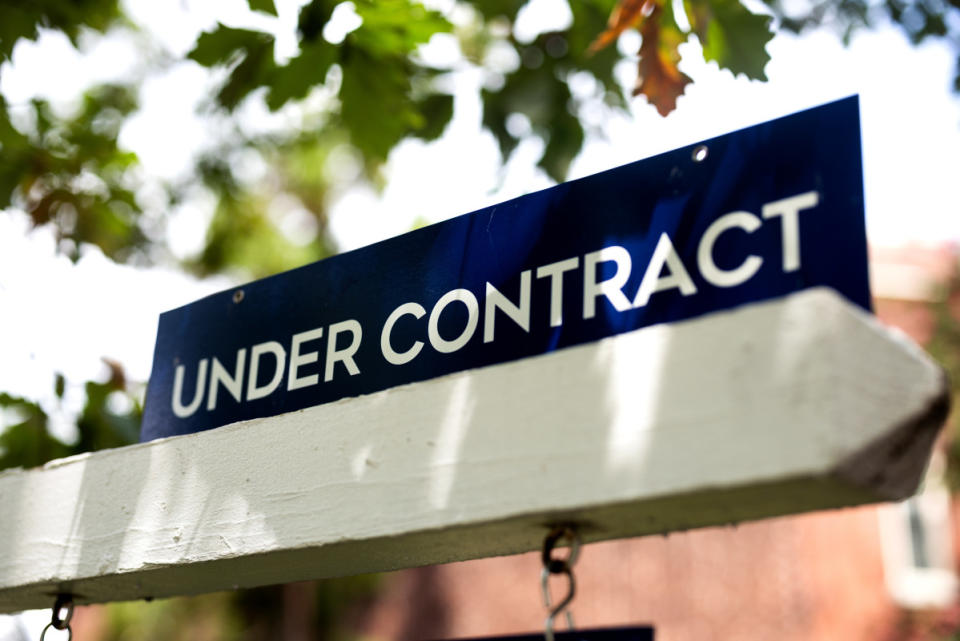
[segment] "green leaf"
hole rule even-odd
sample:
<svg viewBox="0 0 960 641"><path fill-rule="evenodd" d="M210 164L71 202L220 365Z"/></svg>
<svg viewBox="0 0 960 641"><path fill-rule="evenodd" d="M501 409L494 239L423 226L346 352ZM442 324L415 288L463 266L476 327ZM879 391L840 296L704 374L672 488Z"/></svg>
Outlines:
<svg viewBox="0 0 960 641"><path fill-rule="evenodd" d="M131 87L100 84L83 93L79 111L67 118L59 117L44 100L35 100L31 103L35 118L24 134L13 129L4 117L0 117L0 203L16 205L29 215L34 226L51 225L61 251L72 258L79 258L79 247L85 243L98 245L107 256L115 260L129 260L148 242L138 219L142 209L133 194L141 182L133 170L138 162L135 155L118 147L117 138L125 118L137 108L135 91Z"/></svg>
<svg viewBox="0 0 960 641"><path fill-rule="evenodd" d="M277 110L289 101L304 98L314 86L323 83L330 67L336 59L338 51L336 47L322 39L304 42L300 54L285 65L277 69L272 78L267 99L267 104L271 110Z"/></svg>
<svg viewBox="0 0 960 641"><path fill-rule="evenodd" d="M76 47L81 32L86 28L102 32L106 31L111 25L124 17L118 0L74 0L68 1L56 0L36 1L28 3L16 3L22 5L31 5L43 15L39 26L51 29L58 29L64 32Z"/></svg>
<svg viewBox="0 0 960 641"><path fill-rule="evenodd" d="M330 252L323 236L319 235L302 243L291 242L277 227L271 219L269 211L270 202L251 192L243 192L237 195L227 195L221 198L207 232L205 247L200 255L187 266L202 275L230 272L247 277L260 278L293 268L325 257Z"/></svg>
<svg viewBox="0 0 960 641"><path fill-rule="evenodd" d="M272 15L277 16L277 11L273 0L248 0L249 7L252 11L256 11Z"/></svg>
<svg viewBox="0 0 960 641"><path fill-rule="evenodd" d="M410 65L403 59L376 59L363 50L350 48L342 58L343 80L340 91L341 109L341 118L349 133L352 142L369 162L383 162L389 152L410 130L422 128L426 122L409 98L410 86Z"/></svg>
<svg viewBox="0 0 960 641"><path fill-rule="evenodd" d="M611 102L625 109L627 104L623 97L623 91L614 73L615 64L622 59L615 46L607 47L597 52L589 53L589 46L593 39L606 28L607 18L615 4L615 0L595 0L591 2L573 2L570 6L573 16L573 22L569 30L562 35L567 41L571 65L575 69L588 71L603 85Z"/></svg>
<svg viewBox="0 0 960 641"><path fill-rule="evenodd" d="M298 19L298 32L304 41L311 41L320 39L323 29L329 20L335 7L339 4L341 0L314 0L301 8Z"/></svg>
<svg viewBox="0 0 960 641"><path fill-rule="evenodd" d="M39 405L29 400L0 393L0 408L10 409L17 418L17 422L12 425L0 425L0 469L15 467L36 467L50 460L70 455L70 448L48 433L48 417Z"/></svg>
<svg viewBox="0 0 960 641"><path fill-rule="evenodd" d="M192 51L187 54L188 58L208 67L230 63L245 52L262 46L266 41L272 44L273 38L264 32L233 28L219 23L214 31L201 33Z"/></svg>
<svg viewBox="0 0 960 641"><path fill-rule="evenodd" d="M347 36L352 45L362 48L376 57L405 56L413 52L418 45L428 42L434 34L452 31L452 26L443 15L438 12L426 9L422 4L408 0L367 0L357 3L357 13L363 20L362 26Z"/></svg>
<svg viewBox="0 0 960 641"><path fill-rule="evenodd" d="M104 32L123 16L117 0L36 0L29 2L0 2L0 61L9 58L17 42L22 39L33 40L37 38L40 28L61 30L76 46L79 34L86 28Z"/></svg>
<svg viewBox="0 0 960 641"><path fill-rule="evenodd" d="M755 80L767 80L764 68L770 57L765 48L773 36L770 26L771 17L752 13L738 0L691 0L687 10L691 25L701 39L705 60L717 62L720 67Z"/></svg>
<svg viewBox="0 0 960 641"><path fill-rule="evenodd" d="M503 160L507 160L519 143L519 139L510 134L506 126L506 120L511 115L510 106L506 97L502 91L492 91L484 89L481 93L483 105L483 116L482 121L483 127L489 130L496 140Z"/></svg>
<svg viewBox="0 0 960 641"><path fill-rule="evenodd" d="M512 22L515 20L517 14L522 7L527 4L527 0L483 0L473 3L474 8L486 19L490 20L502 17ZM580 4L579 2L574 4Z"/></svg>
<svg viewBox="0 0 960 641"><path fill-rule="evenodd" d="M15 467L31 468L39 466L51 460L67 456L71 453L69 447L49 434L46 430L46 416L32 415L25 421L8 427L0 433L0 469Z"/></svg>
<svg viewBox="0 0 960 641"><path fill-rule="evenodd" d="M14 47L20 39L34 40L38 34L37 27L42 17L35 9L31 11L31 5L27 3L22 4L4 3L0 8L0 61L10 59Z"/></svg>
<svg viewBox="0 0 960 641"><path fill-rule="evenodd" d="M244 98L259 87L268 84L276 69L273 54L273 37L260 38L250 43L243 58L231 72L227 80L218 93L217 100L224 107L229 110L236 108Z"/></svg>
<svg viewBox="0 0 960 641"><path fill-rule="evenodd" d="M523 114L529 119L533 132L545 141L546 147L538 164L555 180L560 181L564 179L570 164L580 149L584 134L580 121L569 111L572 96L556 62L545 56L543 66L535 69L523 66L507 76L503 87L498 91L483 91L484 108L483 125L491 131L497 139L502 155L506 159L520 141L507 130L506 121L513 113Z"/></svg>
<svg viewBox="0 0 960 641"><path fill-rule="evenodd" d="M0 210L10 206L14 192L23 178L26 165L26 158L31 154L31 145L29 139L13 127L9 119L5 100L0 95Z"/></svg>
<svg viewBox="0 0 960 641"><path fill-rule="evenodd" d="M538 165L555 181L562 182L566 177L572 162L581 149L584 139L583 129L578 119L566 110L553 119L551 128L547 134L547 144Z"/></svg>
<svg viewBox="0 0 960 641"><path fill-rule="evenodd" d="M424 120L424 125L415 131L415 136L428 141L437 139L442 135L453 115L454 105L453 96L448 94L431 94L417 104Z"/></svg>
<svg viewBox="0 0 960 641"><path fill-rule="evenodd" d="M142 410L134 400L128 396L130 410L119 414L110 408L109 398L111 394L127 394L119 385L117 381L111 380L105 383L90 381L85 384L86 400L82 413L76 422L80 436L76 447L77 451L93 451L124 446L138 441Z"/></svg>

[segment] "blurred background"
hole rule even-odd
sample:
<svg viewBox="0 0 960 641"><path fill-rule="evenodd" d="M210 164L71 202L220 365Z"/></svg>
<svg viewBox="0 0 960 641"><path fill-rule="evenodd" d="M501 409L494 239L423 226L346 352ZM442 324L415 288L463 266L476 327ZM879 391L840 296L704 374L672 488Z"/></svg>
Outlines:
<svg viewBox="0 0 960 641"><path fill-rule="evenodd" d="M269 275L516 196L854 93L861 96L867 224L877 316L926 348L952 374L955 402L960 376L960 4L955 0L435 0L151 2L147 0L38 0L0 5L0 468L32 467L57 457L136 442L159 313L244 281ZM659 639L960 639L958 572L960 453L954 417L943 432L920 496L903 504L850 509L587 547L577 567L579 626L655 623ZM73 630L78 640L433 639L538 631L543 623L537 554L195 597L78 608ZM0 618L0 641L38 638L49 611Z"/></svg>

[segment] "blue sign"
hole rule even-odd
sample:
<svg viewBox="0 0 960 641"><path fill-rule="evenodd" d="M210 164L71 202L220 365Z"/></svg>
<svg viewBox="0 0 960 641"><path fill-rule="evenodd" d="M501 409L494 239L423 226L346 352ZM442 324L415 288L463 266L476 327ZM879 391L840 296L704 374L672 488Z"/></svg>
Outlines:
<svg viewBox="0 0 960 641"><path fill-rule="evenodd" d="M638 626L634 627L612 628L601 628L565 631L554 632L555 641L655 641L654 628L645 626ZM505 636L470 639L464 639L458 641L544 641L544 633L534 634Z"/></svg>
<svg viewBox="0 0 960 641"><path fill-rule="evenodd" d="M852 97L534 193L209 297L161 315L141 440L200 431L247 419L271 416L464 370L533 356L659 323L674 322L819 286L830 287L864 309L870 309L865 232L858 100Z"/></svg>

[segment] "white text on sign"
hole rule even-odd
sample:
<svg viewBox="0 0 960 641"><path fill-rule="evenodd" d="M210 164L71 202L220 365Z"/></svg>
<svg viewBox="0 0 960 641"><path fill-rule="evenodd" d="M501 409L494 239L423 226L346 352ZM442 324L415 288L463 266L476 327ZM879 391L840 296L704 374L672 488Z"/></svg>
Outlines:
<svg viewBox="0 0 960 641"><path fill-rule="evenodd" d="M198 361L194 388L189 401L183 399L186 365L177 363L172 389L171 408L178 418L188 418L205 405L207 411L214 411L221 400L220 387L237 403L264 398L278 390L285 379L288 392L320 384L340 375L356 376L362 374L355 360L365 332L357 319L349 319L293 334L287 343L268 341L237 349L232 372L215 356ZM495 342L497 309L525 332L530 332L532 289L535 283L548 290L549 310L546 318L552 328L562 326L565 277L582 268L581 315L585 321L597 315L597 299L604 298L618 313L645 306L654 294L676 289L682 296L694 296L698 291L688 265L684 264L667 232L661 233L636 292L623 291L633 271L633 258L628 250L618 244L520 272L519 300L513 302L488 281L485 287L483 306L483 343ZM401 366L414 360L428 344L438 353L451 354L468 345L480 326L481 303L474 292L460 287L443 294L429 311L419 302L406 302L395 308L383 322L379 332L380 352L388 365ZM818 192L812 191L763 204L760 217L748 211L733 211L717 218L704 232L697 247L696 270L707 284L721 289L745 284L762 269L766 258L752 253L734 268L721 268L714 262L714 246L722 235L736 228L748 234L757 231L766 221L779 220L782 258L779 268L785 273L800 270L800 213L818 206ZM395 345L392 335L396 324L408 316L420 323L427 316L424 339L405 345ZM455 303L466 307L466 323L455 337L443 337L439 330L441 315ZM599 280L600 264L613 263L613 275ZM323 367L319 365L325 336Z"/></svg>

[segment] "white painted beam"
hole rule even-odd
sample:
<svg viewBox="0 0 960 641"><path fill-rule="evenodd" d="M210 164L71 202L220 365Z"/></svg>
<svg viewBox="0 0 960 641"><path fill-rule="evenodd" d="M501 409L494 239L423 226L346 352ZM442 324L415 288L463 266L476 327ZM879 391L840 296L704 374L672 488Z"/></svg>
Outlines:
<svg viewBox="0 0 960 641"><path fill-rule="evenodd" d="M189 435L56 461L40 469L0 473L0 613L51 605L56 591L74 592L79 603L169 596L406 567L537 549L550 523L577 522L586 541L633 536L904 497L914 491L947 408L944 374L921 350L827 290L811 290L783 299L670 325L657 326L522 361L478 369L279 416Z"/></svg>

